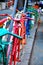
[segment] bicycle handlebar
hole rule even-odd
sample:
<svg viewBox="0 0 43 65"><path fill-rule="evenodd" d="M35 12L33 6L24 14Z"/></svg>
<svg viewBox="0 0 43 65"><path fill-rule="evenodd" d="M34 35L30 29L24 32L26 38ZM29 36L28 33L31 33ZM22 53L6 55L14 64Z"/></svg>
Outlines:
<svg viewBox="0 0 43 65"><path fill-rule="evenodd" d="M20 19L15 19L11 16L8 14L0 14L0 16L9 16L11 18L5 18L1 20L0 21L0 25L4 24L7 20L12 20L16 22L16 21L20 21ZM35 20L32 18L28 17L25 16L21 18L32 20Z"/></svg>

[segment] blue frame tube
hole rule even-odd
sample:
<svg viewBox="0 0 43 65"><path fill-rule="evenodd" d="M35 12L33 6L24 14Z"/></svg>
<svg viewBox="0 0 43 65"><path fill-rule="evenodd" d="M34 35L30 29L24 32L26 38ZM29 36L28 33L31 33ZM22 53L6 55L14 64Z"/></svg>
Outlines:
<svg viewBox="0 0 43 65"><path fill-rule="evenodd" d="M24 9L24 14L26 10L27 0L25 0Z"/></svg>
<svg viewBox="0 0 43 65"><path fill-rule="evenodd" d="M15 17L16 9L18 1L19 0L15 0L14 3L14 10L12 14L13 19ZM10 33L11 32L13 28L13 21L11 19L10 27L9 28ZM10 39L10 34L7 39L8 42Z"/></svg>

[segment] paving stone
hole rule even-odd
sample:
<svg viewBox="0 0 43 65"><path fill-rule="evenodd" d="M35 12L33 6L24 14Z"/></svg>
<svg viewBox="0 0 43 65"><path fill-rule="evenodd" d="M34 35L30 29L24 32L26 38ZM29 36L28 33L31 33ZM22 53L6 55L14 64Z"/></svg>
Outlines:
<svg viewBox="0 0 43 65"><path fill-rule="evenodd" d="M4 9L6 10L0 10L0 14L7 14L5 13L9 14L12 14L12 10L8 9Z"/></svg>
<svg viewBox="0 0 43 65"><path fill-rule="evenodd" d="M36 39L34 45L32 56L30 63L30 65L43 65L43 34L42 29L43 31L43 26L41 26L40 26L37 33ZM42 25L43 25L43 23L41 23Z"/></svg>
<svg viewBox="0 0 43 65"><path fill-rule="evenodd" d="M27 60L22 62L17 63L17 65L28 65L28 61Z"/></svg>

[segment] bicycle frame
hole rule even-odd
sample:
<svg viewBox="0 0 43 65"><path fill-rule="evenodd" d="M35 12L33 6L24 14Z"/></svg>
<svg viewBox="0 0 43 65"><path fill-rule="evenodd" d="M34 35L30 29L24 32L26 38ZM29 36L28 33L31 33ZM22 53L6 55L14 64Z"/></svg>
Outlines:
<svg viewBox="0 0 43 65"><path fill-rule="evenodd" d="M14 28L13 31L14 33L23 37L22 42L21 42L24 48L24 45L26 43L25 34L26 33L26 29L24 23L26 19L30 19L33 20L32 18L26 17L26 15L22 14L22 16L20 20L16 20L9 15L7 14L4 14L2 16L5 16L6 15L9 16L10 18L7 19L12 19L13 21L15 21L15 24L13 28ZM16 38L13 38L12 52L11 53L10 63L9 64L12 65L12 61L14 61L14 65L16 65L16 62L20 61L19 62L22 61L20 60L20 40ZM19 28L21 28L20 34L19 34ZM21 26L18 26L19 25L19 23L21 24ZM10 50L8 49L8 51ZM18 22L20 22L18 23ZM23 32L21 33L21 32ZM3 23L4 23L4 22ZM18 54L18 55L17 55ZM16 57L17 56L17 57Z"/></svg>

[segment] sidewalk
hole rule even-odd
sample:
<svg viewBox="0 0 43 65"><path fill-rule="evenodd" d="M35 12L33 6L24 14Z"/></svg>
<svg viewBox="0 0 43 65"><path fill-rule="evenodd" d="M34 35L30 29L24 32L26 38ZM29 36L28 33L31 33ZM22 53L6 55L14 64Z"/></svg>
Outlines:
<svg viewBox="0 0 43 65"><path fill-rule="evenodd" d="M5 13L9 14L12 14L12 10L8 9L3 9L5 10L0 10L0 14L7 14Z"/></svg>
<svg viewBox="0 0 43 65"><path fill-rule="evenodd" d="M32 55L30 63L30 65L43 65L43 22L41 22L40 26L37 31L36 39L34 45Z"/></svg>

